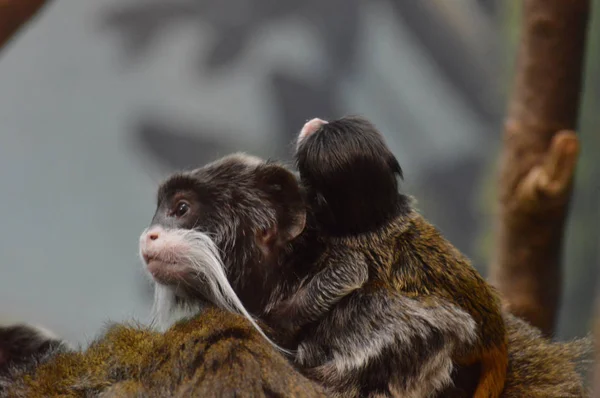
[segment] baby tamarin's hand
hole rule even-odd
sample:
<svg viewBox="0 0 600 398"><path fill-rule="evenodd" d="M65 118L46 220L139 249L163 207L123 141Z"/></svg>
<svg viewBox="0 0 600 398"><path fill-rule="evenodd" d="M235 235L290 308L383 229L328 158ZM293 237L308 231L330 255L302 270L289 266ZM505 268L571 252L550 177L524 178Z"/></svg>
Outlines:
<svg viewBox="0 0 600 398"><path fill-rule="evenodd" d="M318 272L315 277L309 280L289 298L277 304L268 314L268 322L272 327L288 336L292 336L300 330L303 326L321 319L327 313L331 311L340 300L361 288L368 281L368 265L363 255L354 253L349 253L342 256L336 253L337 266L328 267Z"/></svg>
<svg viewBox="0 0 600 398"><path fill-rule="evenodd" d="M289 336L296 334L299 330L301 326L296 322L297 318L295 309L297 305L292 298L281 302L274 307L269 313L267 317L267 323L279 332Z"/></svg>

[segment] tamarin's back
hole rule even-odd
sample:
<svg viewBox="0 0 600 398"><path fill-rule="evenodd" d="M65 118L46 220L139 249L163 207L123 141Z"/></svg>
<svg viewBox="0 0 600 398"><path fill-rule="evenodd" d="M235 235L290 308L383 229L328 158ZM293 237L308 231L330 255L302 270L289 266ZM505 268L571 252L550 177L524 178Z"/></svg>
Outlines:
<svg viewBox="0 0 600 398"><path fill-rule="evenodd" d="M523 320L506 312L504 316L508 338L508 345L509 363L502 398L583 398L591 396L584 386L584 376L589 361L586 357L592 352L592 340L588 337L568 342L553 342L543 336L540 331ZM439 398L470 398L476 382L476 372L474 379L468 372L461 375L460 381L454 380L458 385L449 388L438 395Z"/></svg>
<svg viewBox="0 0 600 398"><path fill-rule="evenodd" d="M502 396L506 398L529 397L533 398L586 397L581 375L577 371L577 367L582 364L582 356L590 351L591 343L589 339L583 339L567 343L554 342L542 336L540 331L523 320L505 311L497 313L489 312L490 308L499 308L499 301L494 291L469 263L463 255L441 236L438 230L421 217L416 214L403 234L396 241L402 248L395 252L406 257L401 259L396 259L396 264L401 264L407 269L399 279L403 284L399 287L404 290L413 290L421 294L426 293L422 290L426 285L428 294L441 296L449 300L461 303L474 318L480 327L482 336L500 337L506 333L508 350L508 366L505 385ZM427 266L422 273L411 272L409 265L420 267ZM480 294L486 285L492 294ZM463 290L459 288L470 286L478 288Z"/></svg>
<svg viewBox="0 0 600 398"><path fill-rule="evenodd" d="M495 290L477 271L466 257L447 240L436 228L414 210L407 217L406 225L400 228L394 239L394 259L392 273L392 281L397 289L407 294L438 297L456 304L472 316L479 328L479 334L484 343L503 344L506 338L506 333L502 316L500 299Z"/></svg>
<svg viewBox="0 0 600 398"><path fill-rule="evenodd" d="M385 233L371 234L343 239L340 243L351 246L356 251L367 249L370 262L377 264L372 275L372 282L378 288L392 284L394 289L410 296L420 297L433 296L457 303L471 315L480 328L479 334L485 343L496 341L501 344L506 335L508 351L508 366L505 386L502 394L504 398L553 398L587 397L588 393L584 390L582 377L578 372L577 366L582 364L582 358L591 348L590 339L583 339L568 343L553 342L543 337L540 331L526 322L500 309L500 302L494 290L470 264L468 260L442 236L437 229L416 212L412 212L387 228ZM439 397L471 397L473 393L456 392L452 393L448 390ZM377 246L373 240L378 239ZM489 310L496 308L497 312Z"/></svg>
<svg viewBox="0 0 600 398"><path fill-rule="evenodd" d="M479 338L475 350L485 349L486 346L505 346L506 336L500 301L495 291L474 268L466 257L447 241L437 229L415 210L411 210L380 230L359 235L340 238L331 238L334 244L329 246L330 252L325 256L335 255L349 249L356 253L364 255L369 266L369 281L365 287L372 289L388 289L408 297L418 298L427 301L428 298L440 299L454 304L468 313L478 326Z"/></svg>
<svg viewBox="0 0 600 398"><path fill-rule="evenodd" d="M239 395L258 397L277 396L304 397L324 397L321 387L301 375L241 317L221 310L210 308L194 319L180 322L163 334L138 327L119 325L111 327L105 335L96 341L84 352L61 352L46 359L38 366L34 364L13 374L8 384L4 379L5 389L2 396L18 398L25 397L87 397L91 396L110 397L187 397L192 396L207 397L211 396L228 397Z"/></svg>
<svg viewBox="0 0 600 398"><path fill-rule="evenodd" d="M583 378L579 371L583 371L586 366L582 366L587 355L591 353L592 343L590 337L569 342L553 342L543 337L540 331L519 318L506 313L505 320L507 327L509 342L509 365L506 383L503 397L508 398L526 397L537 398L581 398L590 396L584 386Z"/></svg>
<svg viewBox="0 0 600 398"><path fill-rule="evenodd" d="M179 397L232 397L237 396L260 397L282 396L291 397L324 397L321 387L298 373L286 359L264 340L250 324L241 316L226 313L220 310L211 309L196 319L177 325L166 333L152 352L142 363L141 384L156 397L172 396Z"/></svg>

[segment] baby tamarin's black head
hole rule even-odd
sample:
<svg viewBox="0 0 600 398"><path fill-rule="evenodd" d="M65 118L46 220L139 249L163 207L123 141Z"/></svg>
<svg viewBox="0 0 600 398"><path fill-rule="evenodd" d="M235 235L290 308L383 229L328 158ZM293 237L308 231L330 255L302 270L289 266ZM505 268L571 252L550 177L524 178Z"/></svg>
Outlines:
<svg viewBox="0 0 600 398"><path fill-rule="evenodd" d="M397 160L387 146L382 135L371 122L361 117L349 116L330 122L314 119L306 123L298 138L296 159L302 183L307 191L307 199L314 212L321 231L336 235L357 234L372 231L388 223L392 219L409 208L408 198L398 193L398 178L402 178L402 170Z"/></svg>
<svg viewBox="0 0 600 398"><path fill-rule="evenodd" d="M175 307L208 300L222 307L244 313L246 309L258 315L263 308L273 284L277 283L277 272L283 272L279 260L281 252L303 231L307 219L303 194L296 176L285 167L243 154L234 154L226 157L198 169L174 175L160 186L156 211L150 226L140 237L140 253L148 271L156 283L155 308L164 323L168 323Z"/></svg>

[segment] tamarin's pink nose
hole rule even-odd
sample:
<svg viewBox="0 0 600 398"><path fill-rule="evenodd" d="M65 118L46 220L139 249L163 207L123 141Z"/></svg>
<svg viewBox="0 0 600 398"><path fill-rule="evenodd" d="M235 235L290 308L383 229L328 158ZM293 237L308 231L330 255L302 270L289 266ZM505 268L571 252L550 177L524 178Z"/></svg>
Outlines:
<svg viewBox="0 0 600 398"><path fill-rule="evenodd" d="M147 232L145 238L148 243L153 242L151 241L156 241L160 238L162 231L163 230L159 227L155 227L148 231Z"/></svg>

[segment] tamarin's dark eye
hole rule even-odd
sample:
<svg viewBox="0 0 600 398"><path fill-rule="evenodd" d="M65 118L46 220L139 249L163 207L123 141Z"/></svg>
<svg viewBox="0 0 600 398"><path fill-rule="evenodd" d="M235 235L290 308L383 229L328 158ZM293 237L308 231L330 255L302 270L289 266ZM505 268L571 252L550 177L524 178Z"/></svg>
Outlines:
<svg viewBox="0 0 600 398"><path fill-rule="evenodd" d="M181 202L178 202L175 209L174 214L177 217L181 217L183 216L189 211L190 207L188 203L184 201L179 201Z"/></svg>

